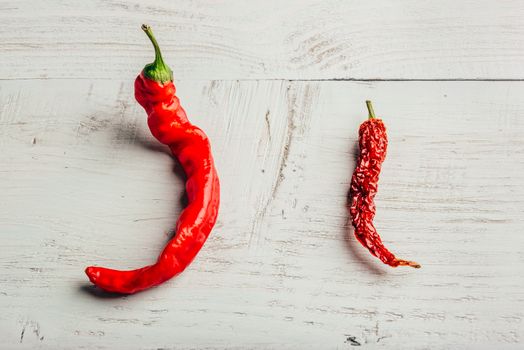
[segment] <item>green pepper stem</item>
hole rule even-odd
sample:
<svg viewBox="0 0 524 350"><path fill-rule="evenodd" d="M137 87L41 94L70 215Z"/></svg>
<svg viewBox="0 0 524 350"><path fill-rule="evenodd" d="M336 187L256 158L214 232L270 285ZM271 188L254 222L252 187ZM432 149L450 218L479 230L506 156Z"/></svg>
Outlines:
<svg viewBox="0 0 524 350"><path fill-rule="evenodd" d="M158 65L158 64L162 64L165 65L163 61L161 52L157 41L153 34L152 30L150 26L146 24L143 24L141 28L146 34L149 38L153 45L155 52L155 59L154 63Z"/></svg>
<svg viewBox="0 0 524 350"><path fill-rule="evenodd" d="M164 63L159 45L154 36L151 28L148 24L143 24L141 28L146 34L150 40L154 48L155 52L155 58L154 62L149 64L145 66L144 71L144 75L148 78L159 82L164 83L173 79L171 69Z"/></svg>
<svg viewBox="0 0 524 350"><path fill-rule="evenodd" d="M368 111L369 119L375 119L376 117L373 108L372 103L369 99L368 101L367 99L366 104Z"/></svg>

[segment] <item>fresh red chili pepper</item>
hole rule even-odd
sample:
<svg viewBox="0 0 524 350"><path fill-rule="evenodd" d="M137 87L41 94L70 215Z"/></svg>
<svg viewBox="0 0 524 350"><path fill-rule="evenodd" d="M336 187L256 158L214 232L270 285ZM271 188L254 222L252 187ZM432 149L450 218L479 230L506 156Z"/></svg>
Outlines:
<svg viewBox="0 0 524 350"><path fill-rule="evenodd" d="M148 125L152 134L160 142L169 146L173 154L179 161L187 176L186 189L189 204L182 212L176 226L176 234L168 243L155 264L134 270L122 271L99 267L88 267L85 271L91 282L106 291L129 294L144 290L162 283L183 271L193 260L205 242L216 221L219 206L220 188L218 176L215 168L208 137L202 130L189 122L184 111L175 95L176 90L173 81L172 71L164 62L158 45L149 26L143 24L142 28L150 39L155 49L155 61L147 65L135 81L135 98L148 114Z"/></svg>
<svg viewBox="0 0 524 350"><path fill-rule="evenodd" d="M382 164L385 159L388 142L385 125L382 120L375 117L371 101L366 101L369 114L369 119L362 123L359 129L359 143L360 151L356 168L352 177L350 191L350 212L354 229L355 235L359 242L384 263L393 267L402 266L410 266L416 268L420 268L419 264L415 262L398 259L384 246L380 237L373 223L373 219L376 211L374 200L378 187L378 182Z"/></svg>

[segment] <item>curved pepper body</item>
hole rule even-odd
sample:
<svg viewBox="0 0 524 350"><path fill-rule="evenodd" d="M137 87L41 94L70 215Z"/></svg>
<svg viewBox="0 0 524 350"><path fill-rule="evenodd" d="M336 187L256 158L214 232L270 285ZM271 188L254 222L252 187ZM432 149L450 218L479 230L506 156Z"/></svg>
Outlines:
<svg viewBox="0 0 524 350"><path fill-rule="evenodd" d="M147 78L142 72L135 80L135 98L144 108L148 115L148 125L152 133L160 142L169 146L173 154L179 161L187 177L186 188L189 204L182 212L177 222L175 236L168 243L155 264L134 270L123 271L97 267L87 267L86 272L92 283L107 291L130 294L158 285L183 271L194 259L209 235L217 219L220 197L220 186L207 135L200 129L190 123L175 94L176 90L172 80L163 84Z"/></svg>
<svg viewBox="0 0 524 350"><path fill-rule="evenodd" d="M373 223L376 210L374 199L378 189L378 182L382 164L386 157L388 141L386 132L386 128L382 120L371 117L372 109L371 109L369 119L362 123L359 129L359 146L360 150L356 168L351 179L350 196L350 213L355 235L359 242L370 251L371 254L377 257L384 263L393 267L404 265L415 267L421 267L417 263L396 258L384 245ZM368 108L370 108L370 102Z"/></svg>

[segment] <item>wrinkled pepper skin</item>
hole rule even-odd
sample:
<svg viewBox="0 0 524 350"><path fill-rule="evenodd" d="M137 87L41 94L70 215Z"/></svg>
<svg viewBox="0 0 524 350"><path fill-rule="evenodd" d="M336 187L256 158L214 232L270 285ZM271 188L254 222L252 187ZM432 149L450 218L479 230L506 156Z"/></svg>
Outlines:
<svg viewBox="0 0 524 350"><path fill-rule="evenodd" d="M135 79L135 98L147 113L149 130L158 141L168 146L181 165L187 177L186 190L189 204L182 212L177 222L175 235L167 244L155 264L134 270L126 271L115 270L101 267L87 267L86 273L92 283L106 291L125 294L132 294L158 285L181 273L193 260L207 239L217 219L220 197L220 188L219 179L215 167L208 137L201 129L190 123L175 94L176 90L172 80L164 82L153 80L145 75L144 71Z"/></svg>
<svg viewBox="0 0 524 350"><path fill-rule="evenodd" d="M403 265L417 268L421 266L415 262L398 259L384 245L373 223L376 210L374 199L377 193L379 176L382 165L386 157L388 142L385 125L381 119L375 118L370 102L367 101L368 107L370 111L370 115L369 119L363 122L359 129L359 146L360 150L356 167L351 180L349 208L351 218L351 222L354 228L354 233L358 241L369 250L371 254L377 257L384 263L390 266L395 267Z"/></svg>

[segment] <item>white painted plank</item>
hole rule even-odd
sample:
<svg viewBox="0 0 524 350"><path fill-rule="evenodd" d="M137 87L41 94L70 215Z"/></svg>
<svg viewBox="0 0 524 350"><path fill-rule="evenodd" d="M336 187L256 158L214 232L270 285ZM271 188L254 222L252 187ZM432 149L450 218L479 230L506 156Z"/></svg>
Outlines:
<svg viewBox="0 0 524 350"><path fill-rule="evenodd" d="M498 1L488 0L451 0L429 1L425 0L321 1L310 0L228 1L183 0L129 1L53 1L3 0L0 4L0 79L81 78L127 79L136 74L153 57L151 47L139 27L143 21L152 24L167 58L179 79L352 79L524 79L524 2L517 0Z"/></svg>
<svg viewBox="0 0 524 350"><path fill-rule="evenodd" d="M222 182L222 204L218 224L198 257L184 274L160 287L134 296L110 298L93 295L82 270L89 263L127 269L153 262L164 243L181 207L182 180L173 173L174 163L148 133L143 110L133 101L132 80L120 81L4 81L0 87L0 241L0 331L1 347L84 348L232 348L287 349L351 348L351 339L370 348L434 349L523 347L524 291L523 269L524 147L524 83L432 82L353 83L349 82L294 82L178 81L179 94L192 120L210 134ZM366 117L364 99L371 98L389 127L390 146L380 183L376 223L386 243L400 256L421 262L422 270L384 268L356 242L347 226L346 193L353 168L358 124Z"/></svg>

